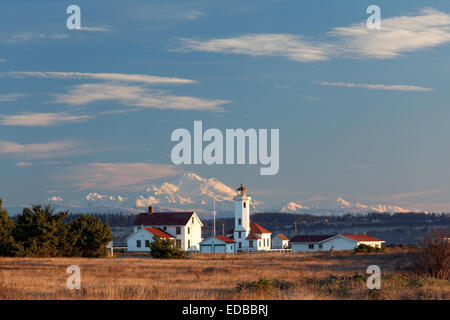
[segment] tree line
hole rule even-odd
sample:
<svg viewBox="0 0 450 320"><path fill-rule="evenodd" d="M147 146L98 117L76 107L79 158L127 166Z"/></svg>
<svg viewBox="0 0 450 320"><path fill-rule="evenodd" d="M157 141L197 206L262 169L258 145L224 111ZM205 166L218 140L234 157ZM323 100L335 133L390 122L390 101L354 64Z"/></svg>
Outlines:
<svg viewBox="0 0 450 320"><path fill-rule="evenodd" d="M55 213L51 206L34 205L30 208L24 208L22 214L17 215L14 220L8 217L8 213L2 206L2 201L0 198L0 256L29 257L102 257L107 255L106 245L112 240L112 232L108 223L103 224L99 218L94 217L87 215L81 215L67 223L69 213L66 211Z"/></svg>

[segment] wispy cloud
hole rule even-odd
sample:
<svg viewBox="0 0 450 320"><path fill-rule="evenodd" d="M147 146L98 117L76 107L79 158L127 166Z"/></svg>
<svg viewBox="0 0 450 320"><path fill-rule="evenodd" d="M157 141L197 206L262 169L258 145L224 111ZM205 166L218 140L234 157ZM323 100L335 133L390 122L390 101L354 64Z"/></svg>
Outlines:
<svg viewBox="0 0 450 320"><path fill-rule="evenodd" d="M82 105L99 101L108 101L115 100L125 106L131 106L145 108L171 109L182 110L223 111L221 105L231 102L228 100L208 99L185 96L178 96L170 94L164 91L157 91L138 86L129 86L110 84L81 84L73 87L68 93L64 94L55 95L55 102L60 103L64 103L72 105Z"/></svg>
<svg viewBox="0 0 450 320"><path fill-rule="evenodd" d="M4 63L7 62L7 59L1 58L0 59L0 63Z"/></svg>
<svg viewBox="0 0 450 320"><path fill-rule="evenodd" d="M318 44L305 40L302 36L290 34L249 34L237 37L207 40L205 41L190 39L181 39L182 43L181 50L194 51L201 51L222 53L245 54L255 56L277 56L300 62L321 61L328 59L326 44Z"/></svg>
<svg viewBox="0 0 450 320"><path fill-rule="evenodd" d="M144 163L91 163L81 166L77 166L66 169L64 174L59 175L56 178L68 181L78 190L132 190L136 191L140 190L147 185L150 181L176 175L180 173L179 169L175 166L171 165L167 165Z"/></svg>
<svg viewBox="0 0 450 320"><path fill-rule="evenodd" d="M3 102L8 102L15 101L26 96L27 95L21 94L3 94L5 95L0 95L0 103Z"/></svg>
<svg viewBox="0 0 450 320"><path fill-rule="evenodd" d="M433 9L426 9L414 16L401 16L382 19L382 25L380 30L369 30L365 23L356 24L349 27L338 27L333 29L330 34L339 38L341 42L338 48L345 54L354 54L358 56L381 59L397 57L403 53L439 46L450 41L450 15Z"/></svg>
<svg viewBox="0 0 450 320"><path fill-rule="evenodd" d="M88 150L84 148L81 148L79 144L75 142L63 141L57 141L45 143L21 144L16 142L8 141L0 141L0 155L6 155L30 159L37 159L52 158L68 156L78 154L86 153Z"/></svg>
<svg viewBox="0 0 450 320"><path fill-rule="evenodd" d="M324 86L345 87L350 88L362 88L376 90L399 91L412 91L421 92L431 91L435 90L431 88L417 86L407 85L396 85L376 84L356 83L334 82L322 82L321 85Z"/></svg>
<svg viewBox="0 0 450 320"><path fill-rule="evenodd" d="M249 34L226 38L219 38L207 40L181 39L180 51L196 51L239 54L245 54L253 56L277 56L300 62L310 62L327 60L331 58L367 58L384 59L397 57L404 53L435 47L450 42L450 15L433 9L426 9L413 16L401 16L382 19L382 28L378 30L369 30L364 22L345 27L337 27L328 32L329 39L317 41L307 40L301 35L295 34Z"/></svg>
<svg viewBox="0 0 450 320"><path fill-rule="evenodd" d="M25 161L19 161L21 162L17 162L16 165L16 166L21 167L29 167L33 165L33 163L31 162Z"/></svg>
<svg viewBox="0 0 450 320"><path fill-rule="evenodd" d="M21 77L52 78L59 79L90 79L111 81L140 83L153 84L184 84L195 83L195 80L172 77L165 77L137 74L106 73L91 73L69 72L53 72L47 71L43 72L25 71L13 71L2 74L6 76Z"/></svg>
<svg viewBox="0 0 450 320"><path fill-rule="evenodd" d="M82 26L80 30L83 31L101 32L104 32L109 31L109 28L103 27L86 27Z"/></svg>
<svg viewBox="0 0 450 320"><path fill-rule="evenodd" d="M27 113L16 115L0 115L0 124L6 126L42 126L40 127L49 126L53 126L58 125L63 123L74 122L80 122L92 118L92 116L82 115L74 115L64 112L59 113Z"/></svg>
<svg viewBox="0 0 450 320"><path fill-rule="evenodd" d="M191 11L180 13L179 16L183 17L190 20L195 20L205 15L205 13L197 10L191 10Z"/></svg>
<svg viewBox="0 0 450 320"><path fill-rule="evenodd" d="M6 41L10 43L26 42L36 40L48 39L55 40L59 40L68 38L71 37L67 34L61 33L63 34L50 34L31 32L22 32L11 35L11 37Z"/></svg>

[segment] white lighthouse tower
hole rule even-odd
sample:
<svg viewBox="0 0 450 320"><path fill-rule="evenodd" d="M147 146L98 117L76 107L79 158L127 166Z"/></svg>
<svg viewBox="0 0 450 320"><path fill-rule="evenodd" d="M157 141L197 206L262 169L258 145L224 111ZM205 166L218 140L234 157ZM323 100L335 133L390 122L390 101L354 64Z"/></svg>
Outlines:
<svg viewBox="0 0 450 320"><path fill-rule="evenodd" d="M242 184L237 190L237 194L233 199L235 202L235 217L234 236L234 240L237 244L237 250L247 250L247 243L246 239L250 232L250 205L251 197L247 195L247 190Z"/></svg>

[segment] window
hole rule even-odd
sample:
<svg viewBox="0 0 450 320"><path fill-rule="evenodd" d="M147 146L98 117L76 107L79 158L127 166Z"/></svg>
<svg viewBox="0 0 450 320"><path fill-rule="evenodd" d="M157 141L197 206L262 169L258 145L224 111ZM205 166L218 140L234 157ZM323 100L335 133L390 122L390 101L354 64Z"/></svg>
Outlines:
<svg viewBox="0 0 450 320"><path fill-rule="evenodd" d="M239 249L240 248L242 248L242 245L240 241L238 244Z"/></svg>
<svg viewBox="0 0 450 320"><path fill-rule="evenodd" d="M319 244L319 249L323 249L323 244Z"/></svg>
<svg viewBox="0 0 450 320"><path fill-rule="evenodd" d="M139 248L141 247L141 240L137 240L136 243L136 247Z"/></svg>
<svg viewBox="0 0 450 320"><path fill-rule="evenodd" d="M195 221L195 218L193 216L192 218L192 222L194 225Z"/></svg>
<svg viewBox="0 0 450 320"><path fill-rule="evenodd" d="M243 208L246 208L246 202L243 203Z"/></svg>
<svg viewBox="0 0 450 320"><path fill-rule="evenodd" d="M177 248L181 248L181 240L176 240L176 246Z"/></svg>
<svg viewBox="0 0 450 320"><path fill-rule="evenodd" d="M238 238L241 238L241 232L239 230L238 234Z"/></svg>
<svg viewBox="0 0 450 320"><path fill-rule="evenodd" d="M145 240L145 247L149 247L150 245L150 241L149 240Z"/></svg>
<svg viewBox="0 0 450 320"><path fill-rule="evenodd" d="M188 227L187 230L187 234L190 234L190 227Z"/></svg>
<svg viewBox="0 0 450 320"><path fill-rule="evenodd" d="M189 243L191 243L189 239L188 242L188 248L190 248L191 244Z"/></svg>
<svg viewBox="0 0 450 320"><path fill-rule="evenodd" d="M164 225L163 230L167 230L167 227L165 226Z"/></svg>
<svg viewBox="0 0 450 320"><path fill-rule="evenodd" d="M253 247L253 240L250 240L249 243L249 247Z"/></svg>
<svg viewBox="0 0 450 320"><path fill-rule="evenodd" d="M181 227L176 227L176 234L179 235L181 234Z"/></svg>
<svg viewBox="0 0 450 320"><path fill-rule="evenodd" d="M240 219L238 219L238 225L241 225L242 224L242 220Z"/></svg>
<svg viewBox="0 0 450 320"><path fill-rule="evenodd" d="M261 241L259 239L258 243L258 247L261 247Z"/></svg>
<svg viewBox="0 0 450 320"><path fill-rule="evenodd" d="M309 244L308 247L310 249L314 249L314 244Z"/></svg>

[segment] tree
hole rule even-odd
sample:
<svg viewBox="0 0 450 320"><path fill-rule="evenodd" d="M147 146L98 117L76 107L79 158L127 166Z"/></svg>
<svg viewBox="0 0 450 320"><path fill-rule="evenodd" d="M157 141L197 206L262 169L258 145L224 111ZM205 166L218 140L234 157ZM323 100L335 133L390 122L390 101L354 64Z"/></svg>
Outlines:
<svg viewBox="0 0 450 320"><path fill-rule="evenodd" d="M150 255L155 258L181 258L183 253L180 249L175 247L173 239L166 239L161 237L157 235L153 235L153 241L149 245L150 251Z"/></svg>
<svg viewBox="0 0 450 320"><path fill-rule="evenodd" d="M60 212L57 214L53 214L53 209L48 205L44 207L40 205L33 205L32 209L28 208L24 208L22 214L17 217L16 226L14 230L14 237L20 248L17 252L17 255L26 256L63 256L68 249L67 242L67 225L63 223L63 219L67 216L68 212Z"/></svg>
<svg viewBox="0 0 450 320"><path fill-rule="evenodd" d="M16 247L15 241L13 236L14 224L13 220L8 217L8 212L2 208L2 199L0 199L0 256L9 256L13 255L13 253Z"/></svg>
<svg viewBox="0 0 450 320"><path fill-rule="evenodd" d="M432 229L427 235L422 242L423 251L419 261L418 267L419 271L433 277L445 279L450 279L450 230Z"/></svg>
<svg viewBox="0 0 450 320"><path fill-rule="evenodd" d="M70 237L74 242L71 254L72 256L93 257L101 257L107 255L106 245L112 240L112 232L108 223L102 224L100 219L97 219L91 216L85 215L79 215L81 216L70 223L69 230Z"/></svg>

